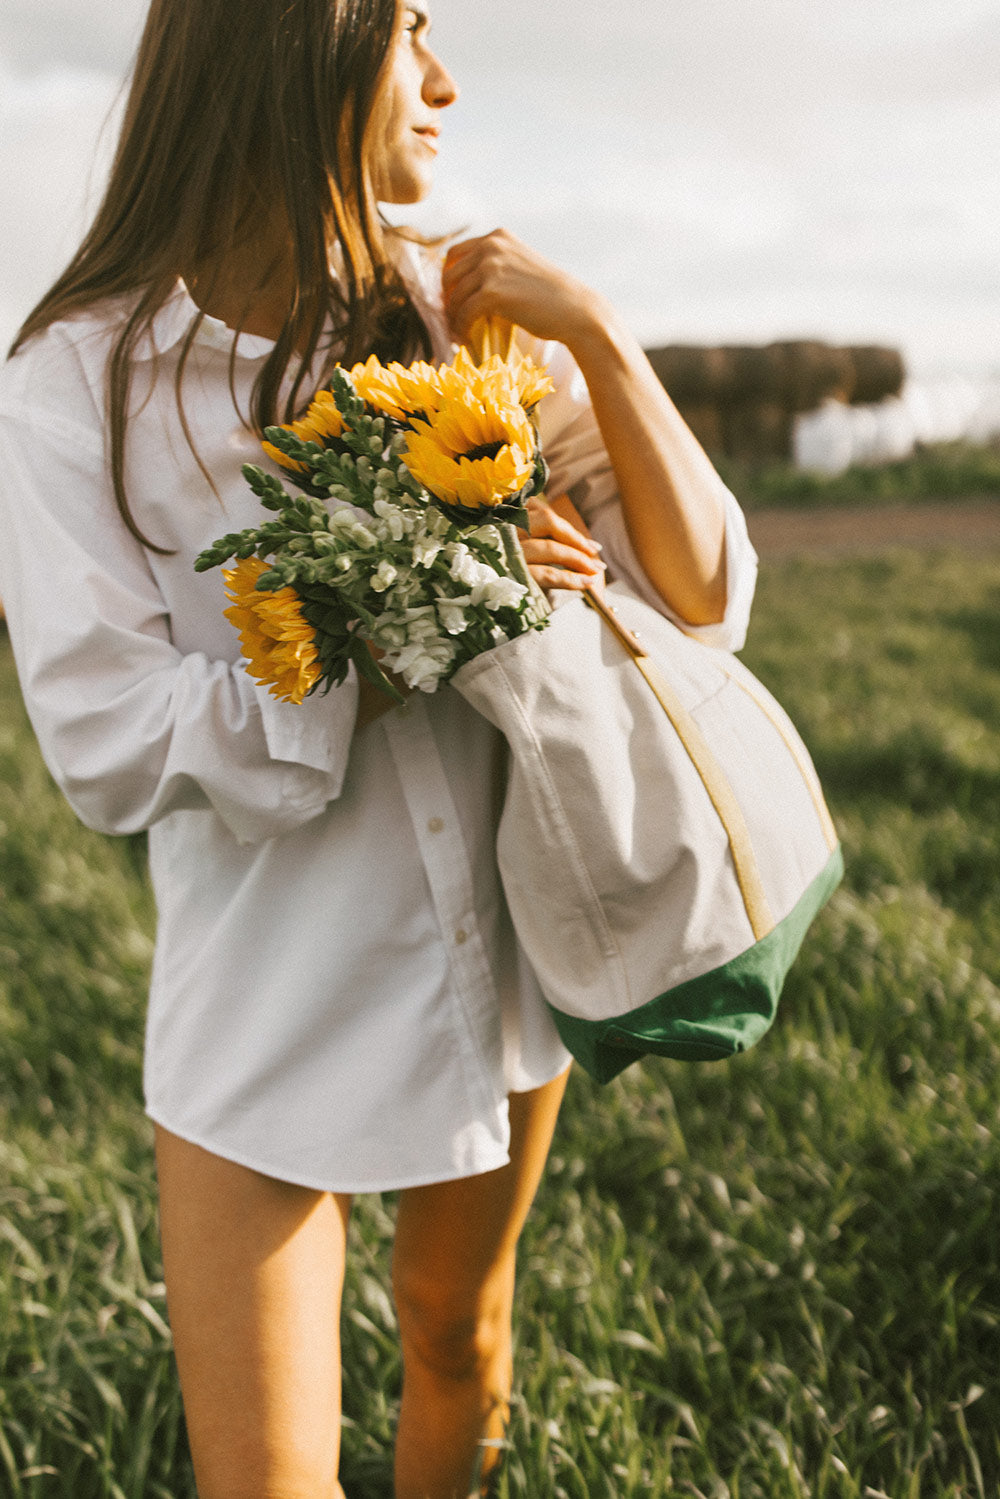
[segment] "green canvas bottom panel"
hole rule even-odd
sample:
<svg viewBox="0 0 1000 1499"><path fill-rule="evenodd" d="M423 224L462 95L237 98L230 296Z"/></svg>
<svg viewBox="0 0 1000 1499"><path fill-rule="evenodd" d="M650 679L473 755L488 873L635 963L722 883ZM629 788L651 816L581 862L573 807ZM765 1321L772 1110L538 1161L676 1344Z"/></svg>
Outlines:
<svg viewBox="0 0 1000 1499"><path fill-rule="evenodd" d="M782 985L811 922L839 884L843 874L843 858L840 846L788 915L757 943L719 968L684 983L621 1016L599 1020L580 1019L548 1006L564 1043L576 1059L598 1082L607 1082L643 1055L654 1054L690 1061L719 1060L745 1050L759 1040L773 1022Z"/></svg>

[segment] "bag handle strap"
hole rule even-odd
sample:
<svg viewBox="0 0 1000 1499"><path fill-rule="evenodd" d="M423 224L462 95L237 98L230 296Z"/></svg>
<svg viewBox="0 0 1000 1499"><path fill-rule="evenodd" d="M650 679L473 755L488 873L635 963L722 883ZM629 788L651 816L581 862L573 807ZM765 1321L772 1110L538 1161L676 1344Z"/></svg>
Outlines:
<svg viewBox="0 0 1000 1499"><path fill-rule="evenodd" d="M624 625L611 607L589 587L582 591L586 603L596 611L638 667L667 716L699 775L726 833L741 893L754 937L758 941L774 929L775 923L764 889L748 828L741 808L727 778L697 723L649 656L639 638Z"/></svg>

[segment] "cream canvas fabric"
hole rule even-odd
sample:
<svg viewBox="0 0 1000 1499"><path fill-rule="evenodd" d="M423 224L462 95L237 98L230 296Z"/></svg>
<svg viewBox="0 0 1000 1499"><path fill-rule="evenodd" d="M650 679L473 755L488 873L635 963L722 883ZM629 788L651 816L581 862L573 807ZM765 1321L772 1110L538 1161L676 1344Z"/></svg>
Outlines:
<svg viewBox="0 0 1000 1499"><path fill-rule="evenodd" d="M646 1050L681 1056L724 1055L751 1043L769 1024L781 982L809 920L841 876L840 846L803 742L776 701L732 654L691 639L619 584L607 592L615 617L607 621L578 595L565 598L545 629L501 646L462 668L453 683L470 703L505 734L513 756L498 840L499 865L514 924L569 1048L597 1075L611 1075ZM596 1054L588 1026L603 1028Z"/></svg>

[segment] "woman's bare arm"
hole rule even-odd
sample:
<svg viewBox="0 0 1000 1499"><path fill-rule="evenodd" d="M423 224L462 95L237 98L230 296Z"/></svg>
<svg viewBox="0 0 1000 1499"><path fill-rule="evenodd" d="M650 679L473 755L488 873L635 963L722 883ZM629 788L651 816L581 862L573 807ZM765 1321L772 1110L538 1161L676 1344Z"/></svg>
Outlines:
<svg viewBox="0 0 1000 1499"><path fill-rule="evenodd" d="M723 502L714 469L653 372L639 344L607 300L530 250L505 230L452 246L443 268L445 305L454 331L464 337L479 316L505 316L536 337L564 342L575 358L586 381L600 429L617 478L627 528L642 567L665 602L692 626L720 621L725 612L726 592Z"/></svg>

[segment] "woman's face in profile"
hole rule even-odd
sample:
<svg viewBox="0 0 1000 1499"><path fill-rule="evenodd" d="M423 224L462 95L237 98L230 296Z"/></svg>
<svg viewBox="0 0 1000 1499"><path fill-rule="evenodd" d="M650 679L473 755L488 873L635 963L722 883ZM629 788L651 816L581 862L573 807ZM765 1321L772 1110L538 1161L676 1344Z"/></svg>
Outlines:
<svg viewBox="0 0 1000 1499"><path fill-rule="evenodd" d="M455 82L429 46L430 17L425 7L403 6L389 58L379 115L380 123L374 131L375 147L372 174L376 197L381 201L398 204L416 203L426 197L431 189L440 128L440 113L458 96Z"/></svg>

